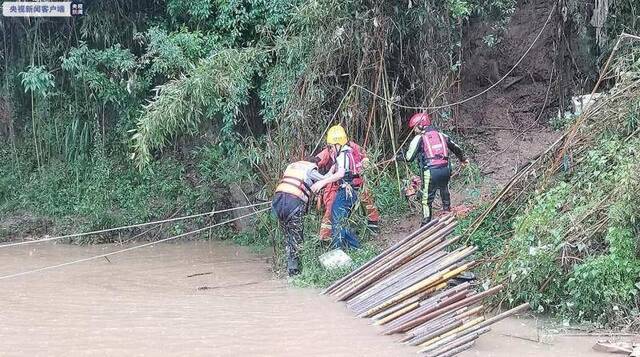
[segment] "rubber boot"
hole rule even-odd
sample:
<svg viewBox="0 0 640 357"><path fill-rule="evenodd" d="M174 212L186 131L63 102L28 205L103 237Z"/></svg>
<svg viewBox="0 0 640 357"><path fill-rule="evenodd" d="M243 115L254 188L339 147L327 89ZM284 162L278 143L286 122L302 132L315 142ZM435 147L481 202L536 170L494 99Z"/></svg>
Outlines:
<svg viewBox="0 0 640 357"><path fill-rule="evenodd" d="M425 218L423 218L421 222L421 227L422 227L428 224L431 220L431 216Z"/></svg>
<svg viewBox="0 0 640 357"><path fill-rule="evenodd" d="M300 266L299 259L293 255L289 255L287 261L287 266L288 276L291 277L300 274Z"/></svg>

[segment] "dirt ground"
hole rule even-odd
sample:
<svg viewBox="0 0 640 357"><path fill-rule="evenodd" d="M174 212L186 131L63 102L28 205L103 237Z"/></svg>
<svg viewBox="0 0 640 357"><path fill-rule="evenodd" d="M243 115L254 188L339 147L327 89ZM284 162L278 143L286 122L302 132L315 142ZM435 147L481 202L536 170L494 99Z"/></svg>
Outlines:
<svg viewBox="0 0 640 357"><path fill-rule="evenodd" d="M531 51L506 79L489 92L460 106L449 129L457 132L474 150L471 156L486 177L488 187L504 184L512 177L518 167L547 149L560 135L549 128L549 119L558 115L559 109L562 104L559 100L559 91L564 91L560 78L568 76L564 60L558 58L553 50L556 36L556 18L552 19ZM461 83L459 99L467 98L481 92L502 78L516 64L540 31L554 3L550 0L518 1L518 7L503 32L496 31L496 24L473 21L465 28L463 44L464 61L461 70ZM493 36L498 41L491 46L487 44L487 36Z"/></svg>

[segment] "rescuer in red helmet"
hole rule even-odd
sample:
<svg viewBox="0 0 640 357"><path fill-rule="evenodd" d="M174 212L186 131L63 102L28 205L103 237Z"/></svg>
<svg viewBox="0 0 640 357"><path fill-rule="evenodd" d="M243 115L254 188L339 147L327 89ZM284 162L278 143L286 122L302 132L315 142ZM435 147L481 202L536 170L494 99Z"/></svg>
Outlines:
<svg viewBox="0 0 640 357"><path fill-rule="evenodd" d="M423 173L422 182L423 186L422 198L423 216L422 225L428 224L432 217L432 205L436 193L439 189L443 210L450 211L451 206L449 188L449 182L451 175L451 168L449 160L449 152L453 152L464 166L469 163L462 150L451 138L435 129L432 125L429 113L416 113L409 120L409 127L413 129L416 135L411 142L406 154L400 152L396 160L403 161L413 161L417 156L419 160L419 166Z"/></svg>

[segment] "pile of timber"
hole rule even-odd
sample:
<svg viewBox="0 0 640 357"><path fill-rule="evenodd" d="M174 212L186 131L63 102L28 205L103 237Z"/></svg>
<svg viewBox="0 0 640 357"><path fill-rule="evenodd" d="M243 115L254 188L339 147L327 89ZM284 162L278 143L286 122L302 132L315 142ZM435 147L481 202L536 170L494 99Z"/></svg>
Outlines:
<svg viewBox="0 0 640 357"><path fill-rule="evenodd" d="M401 342L420 347L419 352L431 356L452 356L472 347L478 337L489 331L489 325L528 308L527 303L488 319L484 317L483 299L495 294L503 288L502 284L483 291L477 291L477 287L469 282L461 282L455 278L474 267L477 263L470 258L477 248L464 246L453 249L452 245L458 241L460 236L448 238L457 225L455 217L449 215L432 221L409 235L345 277L337 281L325 290L323 294L334 296L340 301L345 301L348 308L360 317L372 319L374 324L382 326L384 334L403 334Z"/></svg>

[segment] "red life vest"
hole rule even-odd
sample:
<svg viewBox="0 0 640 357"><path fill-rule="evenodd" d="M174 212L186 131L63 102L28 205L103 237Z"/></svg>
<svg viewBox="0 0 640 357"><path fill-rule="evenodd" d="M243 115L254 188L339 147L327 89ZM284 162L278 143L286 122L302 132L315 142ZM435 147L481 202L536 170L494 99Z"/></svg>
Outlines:
<svg viewBox="0 0 640 357"><path fill-rule="evenodd" d="M426 165L430 167L436 167L448 164L448 154L447 139L439 132L435 130L431 130L423 133L422 136L423 151L426 158Z"/></svg>

